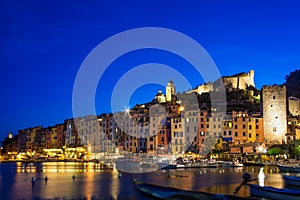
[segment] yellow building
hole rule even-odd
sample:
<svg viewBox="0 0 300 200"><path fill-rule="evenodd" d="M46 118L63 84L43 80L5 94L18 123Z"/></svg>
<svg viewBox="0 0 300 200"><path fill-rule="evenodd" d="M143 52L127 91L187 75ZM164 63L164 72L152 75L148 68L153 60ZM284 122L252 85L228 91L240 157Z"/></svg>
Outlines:
<svg viewBox="0 0 300 200"><path fill-rule="evenodd" d="M247 134L248 140L247 138L247 143L251 143L256 142L258 138L257 139L256 130L256 118L250 117L247 120Z"/></svg>
<svg viewBox="0 0 300 200"><path fill-rule="evenodd" d="M184 131L185 129L184 123L184 119L179 115L172 117L171 122L171 153L175 154L179 154L184 153L185 141Z"/></svg>

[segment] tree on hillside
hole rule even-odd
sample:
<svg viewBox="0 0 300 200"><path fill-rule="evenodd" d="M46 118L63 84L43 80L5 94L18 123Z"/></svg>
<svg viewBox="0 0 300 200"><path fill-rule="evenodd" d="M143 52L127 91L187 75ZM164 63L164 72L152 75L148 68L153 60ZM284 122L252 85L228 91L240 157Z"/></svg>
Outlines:
<svg viewBox="0 0 300 200"><path fill-rule="evenodd" d="M293 96L300 98L300 70L296 69L298 70L296 70L292 72L288 75L287 74L285 78L286 82L287 92L288 97Z"/></svg>

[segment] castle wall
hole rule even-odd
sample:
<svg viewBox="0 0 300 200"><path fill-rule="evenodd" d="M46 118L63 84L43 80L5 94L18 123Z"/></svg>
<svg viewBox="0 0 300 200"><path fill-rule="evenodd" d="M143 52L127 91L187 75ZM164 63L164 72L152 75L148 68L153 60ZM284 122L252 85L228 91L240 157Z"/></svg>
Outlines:
<svg viewBox="0 0 300 200"><path fill-rule="evenodd" d="M285 135L287 132L287 118L286 95L286 86L279 86L273 85L275 86L264 86L262 89L262 107L264 120L263 120L265 140L267 144L281 143L285 140Z"/></svg>
<svg viewBox="0 0 300 200"><path fill-rule="evenodd" d="M207 83L209 84L203 84L199 86L198 85L197 92L199 94L206 93L212 91L213 91L213 84L211 83Z"/></svg>
<svg viewBox="0 0 300 200"><path fill-rule="evenodd" d="M236 88L245 90L247 87L248 86L253 85L251 86L255 86L254 81L254 70L250 70L249 73L245 74L237 75L238 76L223 77L223 81L226 88L226 86L231 86L232 88Z"/></svg>
<svg viewBox="0 0 300 200"><path fill-rule="evenodd" d="M251 73L252 69L247 75L239 77L239 87L240 89L244 89L244 91L247 87L248 86L253 85L251 86L255 86L254 83L254 72Z"/></svg>
<svg viewBox="0 0 300 200"><path fill-rule="evenodd" d="M254 80L254 70L250 70L249 73L243 73L238 75L232 76L226 76L221 78L216 81L215 80L215 85L214 87L214 83L211 83L203 84L197 87L197 89L186 92L189 93L196 92L199 94L212 91L218 89L217 82L220 83L220 80L222 80L225 87L230 87L236 89L241 89L245 90L247 87L251 85L255 87Z"/></svg>
<svg viewBox="0 0 300 200"><path fill-rule="evenodd" d="M224 77L223 80L223 82L226 88L227 87L238 88L239 84L238 79L238 77Z"/></svg>

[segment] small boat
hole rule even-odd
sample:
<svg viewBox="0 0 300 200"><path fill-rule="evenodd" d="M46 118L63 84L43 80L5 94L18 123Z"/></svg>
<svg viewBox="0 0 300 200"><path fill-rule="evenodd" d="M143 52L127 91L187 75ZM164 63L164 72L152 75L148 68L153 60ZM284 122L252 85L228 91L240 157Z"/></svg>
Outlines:
<svg viewBox="0 0 300 200"><path fill-rule="evenodd" d="M212 160L204 159L206 160L201 160L194 163L192 163L191 167L195 167L206 168L216 168L220 166L219 162L215 161L217 160Z"/></svg>
<svg viewBox="0 0 300 200"><path fill-rule="evenodd" d="M139 157L125 157L121 158L118 158L115 163L116 168L119 172L136 173L141 173L157 171L158 169L158 165L153 162L146 161L142 159Z"/></svg>
<svg viewBox="0 0 300 200"><path fill-rule="evenodd" d="M221 167L231 167L233 163L232 161L217 161L218 165Z"/></svg>
<svg viewBox="0 0 300 200"><path fill-rule="evenodd" d="M177 169L177 166L179 166L175 163L170 163L172 164L168 164L167 166L160 168L163 170L176 169Z"/></svg>
<svg viewBox="0 0 300 200"><path fill-rule="evenodd" d="M177 158L175 162L176 162L177 166L177 168L187 168L191 166L192 162L189 158L185 158L179 157L181 158Z"/></svg>
<svg viewBox="0 0 300 200"><path fill-rule="evenodd" d="M253 162L249 161L247 162L243 162L243 165L246 166L261 166L261 167L265 166L265 163L259 162Z"/></svg>
<svg viewBox="0 0 300 200"><path fill-rule="evenodd" d="M252 198L245 198L232 195L220 194L214 194L203 192L195 191L183 190L175 188L169 187L160 186L148 183L140 182L135 182L136 187L139 191L152 198L157 199L168 200L177 199L175 200L183 199L204 200L202 199L209 200L231 200L236 199L234 200L241 199L254 199Z"/></svg>
<svg viewBox="0 0 300 200"><path fill-rule="evenodd" d="M283 165L277 164L277 166L280 170L282 172L295 172L300 173L300 166L296 165Z"/></svg>
<svg viewBox="0 0 300 200"><path fill-rule="evenodd" d="M250 188L250 192L251 196L259 197L277 200L282 200L286 199L291 200L299 200L300 198L300 191L298 190L284 189L276 188L268 186L261 186L254 184L249 184Z"/></svg>
<svg viewBox="0 0 300 200"><path fill-rule="evenodd" d="M282 174L282 176L285 182L285 185L297 186L300 187L300 176L295 176Z"/></svg>
<svg viewBox="0 0 300 200"><path fill-rule="evenodd" d="M243 167L244 166L243 163L241 163L237 160L233 162L232 163L231 167Z"/></svg>

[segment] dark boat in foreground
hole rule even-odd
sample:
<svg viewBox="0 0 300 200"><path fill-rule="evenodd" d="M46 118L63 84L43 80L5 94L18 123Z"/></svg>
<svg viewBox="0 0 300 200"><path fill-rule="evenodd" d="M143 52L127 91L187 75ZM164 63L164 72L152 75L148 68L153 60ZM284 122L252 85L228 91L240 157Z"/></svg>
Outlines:
<svg viewBox="0 0 300 200"><path fill-rule="evenodd" d="M254 184L249 184L250 188L250 194L253 196L271 199L278 200L282 200L286 199L291 200L299 200L300 198L300 191L298 190L285 189L277 188L266 186L261 186Z"/></svg>
<svg viewBox="0 0 300 200"><path fill-rule="evenodd" d="M136 187L138 190L146 195L156 199L166 200L170 200L174 199L178 200L182 199L183 200L187 199L192 200L204 200L202 199L209 200L231 200L250 199L256 199L258 198L246 197L240 197L232 195L220 194L214 194L203 192L195 191L183 190L175 188L169 187L160 186L148 183L140 182L135 182Z"/></svg>
<svg viewBox="0 0 300 200"><path fill-rule="evenodd" d="M292 185L290 186L297 186L300 190L300 176L296 176L290 175L282 174L282 176L284 180L286 185L288 186Z"/></svg>
<svg viewBox="0 0 300 200"><path fill-rule="evenodd" d="M281 172L291 172L300 173L300 166L298 165L283 165L277 164L277 166Z"/></svg>

